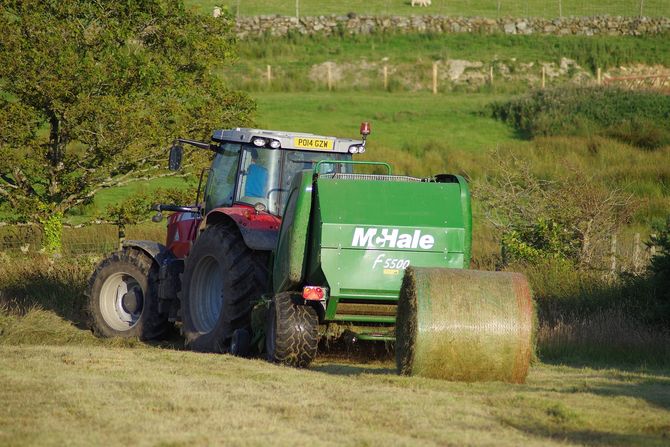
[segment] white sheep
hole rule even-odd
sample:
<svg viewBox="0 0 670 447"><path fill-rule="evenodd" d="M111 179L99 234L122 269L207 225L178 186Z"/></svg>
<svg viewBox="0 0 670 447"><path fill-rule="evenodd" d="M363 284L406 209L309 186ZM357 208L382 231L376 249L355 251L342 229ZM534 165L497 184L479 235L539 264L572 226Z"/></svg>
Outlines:
<svg viewBox="0 0 670 447"><path fill-rule="evenodd" d="M212 14L214 18L220 17L222 13L222 11L220 7L215 7Z"/></svg>
<svg viewBox="0 0 670 447"><path fill-rule="evenodd" d="M421 7L425 6L426 7L431 5L431 0L411 0L411 5L413 8L416 4L417 5Z"/></svg>

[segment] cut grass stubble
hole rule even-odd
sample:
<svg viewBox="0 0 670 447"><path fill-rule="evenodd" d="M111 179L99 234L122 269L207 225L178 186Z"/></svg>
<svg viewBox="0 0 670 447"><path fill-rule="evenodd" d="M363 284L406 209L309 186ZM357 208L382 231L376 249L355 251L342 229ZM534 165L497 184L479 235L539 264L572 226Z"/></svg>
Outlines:
<svg viewBox="0 0 670 447"><path fill-rule="evenodd" d="M536 366L523 386L498 383L467 384L386 374L386 364L336 366L328 360L316 363L310 372L275 366L262 361L150 348L0 346L0 444L27 445L260 445L578 445L603 442L614 445L663 445L668 434L669 378L662 372L646 373Z"/></svg>

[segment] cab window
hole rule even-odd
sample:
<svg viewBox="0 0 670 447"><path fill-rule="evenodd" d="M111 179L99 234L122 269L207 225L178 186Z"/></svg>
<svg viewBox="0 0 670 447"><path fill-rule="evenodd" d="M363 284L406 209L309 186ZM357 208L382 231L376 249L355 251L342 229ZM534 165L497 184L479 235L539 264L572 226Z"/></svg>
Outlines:
<svg viewBox="0 0 670 447"><path fill-rule="evenodd" d="M224 143L213 160L205 191L206 202L205 207L206 212L218 207L225 206L231 206L233 202L233 197L241 145L233 143Z"/></svg>

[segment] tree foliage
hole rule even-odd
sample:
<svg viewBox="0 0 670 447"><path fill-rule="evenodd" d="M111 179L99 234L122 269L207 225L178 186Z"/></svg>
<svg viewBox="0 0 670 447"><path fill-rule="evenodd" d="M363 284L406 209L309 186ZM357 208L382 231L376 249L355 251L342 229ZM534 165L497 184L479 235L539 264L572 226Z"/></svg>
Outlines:
<svg viewBox="0 0 670 447"><path fill-rule="evenodd" d="M125 198L122 202L108 206L105 214L104 219L112 222L120 228L130 225L136 224L148 220L149 216L153 213L152 209L153 205L160 203L187 206L191 204L196 195L196 188L190 187L186 189L174 189L176 188L164 189L160 188L149 193L143 192L138 193Z"/></svg>
<svg viewBox="0 0 670 447"><path fill-rule="evenodd" d="M8 202L23 219L38 220L45 205L49 213L63 213L90 200L97 190L151 175L161 169L166 147L176 136L206 139L213 128L245 124L253 110L253 103L243 94L227 89L224 82L215 72L217 66L233 59L234 40L230 18L200 16L185 10L182 1L156 0L97 1L75 0L7 0L0 4L0 136L0 199Z"/></svg>
<svg viewBox="0 0 670 447"><path fill-rule="evenodd" d="M612 236L629 220L635 205L630 197L615 188L604 188L591 178L565 165L564 179L557 181L546 180L533 171L528 163L518 159L511 153L493 152L491 156L499 166L499 170L478 181L473 191L482 204L485 217L500 233L504 261L519 260L529 262L537 262L543 259L563 260L580 267L593 267L607 250Z"/></svg>

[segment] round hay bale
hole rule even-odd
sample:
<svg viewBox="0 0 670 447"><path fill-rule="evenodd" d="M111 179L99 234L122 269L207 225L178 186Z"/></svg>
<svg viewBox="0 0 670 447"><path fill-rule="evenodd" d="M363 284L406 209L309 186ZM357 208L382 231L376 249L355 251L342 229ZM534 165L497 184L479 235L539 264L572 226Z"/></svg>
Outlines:
<svg viewBox="0 0 670 447"><path fill-rule="evenodd" d="M458 381L503 381L523 384L527 375L534 342L535 314L529 284L523 275L516 273L490 272L440 268L409 268L405 272L399 298L396 327L396 360L399 372L406 375L414 375Z"/></svg>

